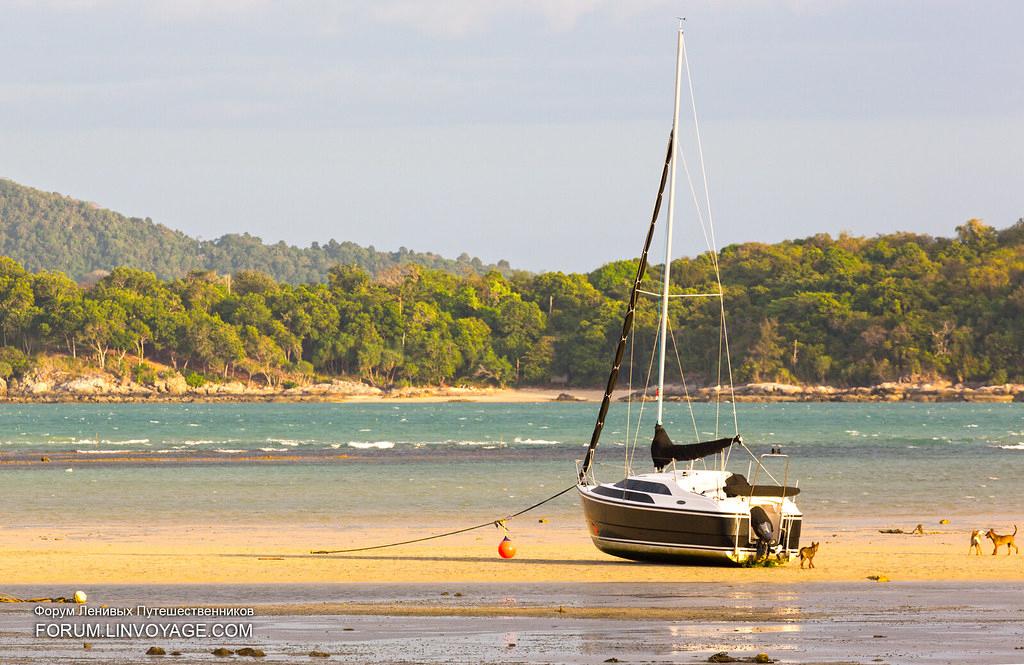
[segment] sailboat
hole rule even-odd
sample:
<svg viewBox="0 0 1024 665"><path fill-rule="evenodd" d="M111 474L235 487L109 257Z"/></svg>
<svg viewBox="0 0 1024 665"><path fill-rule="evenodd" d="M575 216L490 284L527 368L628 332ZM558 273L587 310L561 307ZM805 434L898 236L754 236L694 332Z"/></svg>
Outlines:
<svg viewBox="0 0 1024 665"><path fill-rule="evenodd" d="M683 32L682 21L677 31L674 111L671 134L653 214L638 265L612 367L586 456L577 463L577 488L593 543L603 552L626 559L677 562L743 563L773 556L781 560L798 553L802 515L795 502L800 488L788 485L789 458L776 446L768 453L756 456L741 438L732 385L723 291L711 226L710 201ZM669 300L675 297L706 297L718 300L720 316L718 404L715 421L723 397L721 361L724 354L729 386L727 402L732 406L734 430L732 435L686 444L673 444L664 420L666 348L669 335ZM627 426L625 477L612 483L597 480L594 460L628 342L632 338L635 309L641 296L660 297L660 314L657 345L658 368L656 397L656 419L650 450L653 472L634 472ZM709 242L717 287L716 292L672 294L670 277L673 226L675 212L681 90L684 62L707 204L704 216L698 203L697 213ZM669 192L665 230L665 257L660 294L641 289L666 184ZM750 457L746 476L726 469L734 449L744 450ZM780 483L769 467L779 474L781 464L783 479ZM690 179L690 190L697 205L697 194ZM694 419L694 437L700 436Z"/></svg>

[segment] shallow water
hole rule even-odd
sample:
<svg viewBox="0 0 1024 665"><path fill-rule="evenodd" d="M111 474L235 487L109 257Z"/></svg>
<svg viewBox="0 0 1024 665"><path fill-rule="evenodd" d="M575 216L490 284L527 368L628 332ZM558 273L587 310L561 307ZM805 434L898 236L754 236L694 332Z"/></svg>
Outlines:
<svg viewBox="0 0 1024 665"><path fill-rule="evenodd" d="M366 527L408 518L422 524L485 519L522 507L574 482L574 460L582 457L596 414L596 405L584 403L514 404L244 404L0 405L0 461L62 454L58 464L0 465L8 526L215 523L286 523L294 525ZM737 404L741 433L756 455L780 445L790 457L789 481L799 480L801 508L815 523L963 515L1012 515L1024 508L1019 479L1024 476L1024 404L799 404ZM622 477L625 453L627 407L617 403L612 409L598 456L598 476L605 481ZM667 404L667 428L678 443L695 439L689 412L685 404ZM715 437L715 405L697 404L693 411L702 438ZM648 407L633 468L648 469L647 447L652 409ZM553 514L575 515L577 508L571 494L545 508ZM736 448L729 468L747 474L749 455ZM719 435L732 434L731 407L722 405ZM160 454L162 463L124 463L143 454ZM187 461L199 455L205 463Z"/></svg>

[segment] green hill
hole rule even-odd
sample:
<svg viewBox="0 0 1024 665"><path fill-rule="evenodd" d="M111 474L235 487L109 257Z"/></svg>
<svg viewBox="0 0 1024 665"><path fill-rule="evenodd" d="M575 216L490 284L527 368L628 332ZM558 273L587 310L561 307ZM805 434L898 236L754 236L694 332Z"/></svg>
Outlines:
<svg viewBox="0 0 1024 665"><path fill-rule="evenodd" d="M14 258L30 270L60 270L78 281L97 270L109 271L118 266L130 266L152 272L164 279L182 276L193 270L213 270L224 275L254 269L269 273L280 281L295 283L323 281L331 267L338 264L356 265L375 277L398 266L411 264L461 275L485 274L489 271L512 272L506 261L491 266L464 254L457 259L450 259L431 253L415 252L402 248L394 252L386 252L348 242L331 241L301 249L284 243L266 244L260 238L246 234L229 234L214 240L199 240L148 219L130 218L90 203L59 194L40 191L0 178L0 254Z"/></svg>

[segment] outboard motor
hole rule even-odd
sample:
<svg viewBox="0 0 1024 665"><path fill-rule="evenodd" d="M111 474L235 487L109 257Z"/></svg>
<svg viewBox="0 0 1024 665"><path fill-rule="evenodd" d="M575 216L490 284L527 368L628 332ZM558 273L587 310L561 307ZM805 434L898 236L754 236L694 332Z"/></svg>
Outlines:
<svg viewBox="0 0 1024 665"><path fill-rule="evenodd" d="M772 521L765 510L759 506L754 506L750 512L750 521L751 527L757 537L757 559L760 560L766 558L774 539L774 531Z"/></svg>

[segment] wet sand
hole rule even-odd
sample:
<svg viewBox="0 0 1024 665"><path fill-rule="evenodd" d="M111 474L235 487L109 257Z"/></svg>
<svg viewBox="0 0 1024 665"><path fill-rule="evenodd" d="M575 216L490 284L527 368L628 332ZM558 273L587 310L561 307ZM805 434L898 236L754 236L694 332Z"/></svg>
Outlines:
<svg viewBox="0 0 1024 665"><path fill-rule="evenodd" d="M762 652L785 663L1010 663L1024 661L1020 601L1024 585L922 582L869 585L854 583L761 586L739 583L643 584L492 584L369 585L108 586L87 588L93 598L114 606L195 604L200 597L221 605L256 607L252 638L240 643L222 640L98 640L86 651L80 641L32 639L30 607L0 606L0 646L6 663L69 662L96 663L153 662L143 653L152 645L182 652L173 662L198 663L218 661L210 652L218 647L256 646L264 651L268 662L316 662L307 655L314 649L331 654L330 663L700 663L721 650L746 658Z"/></svg>

